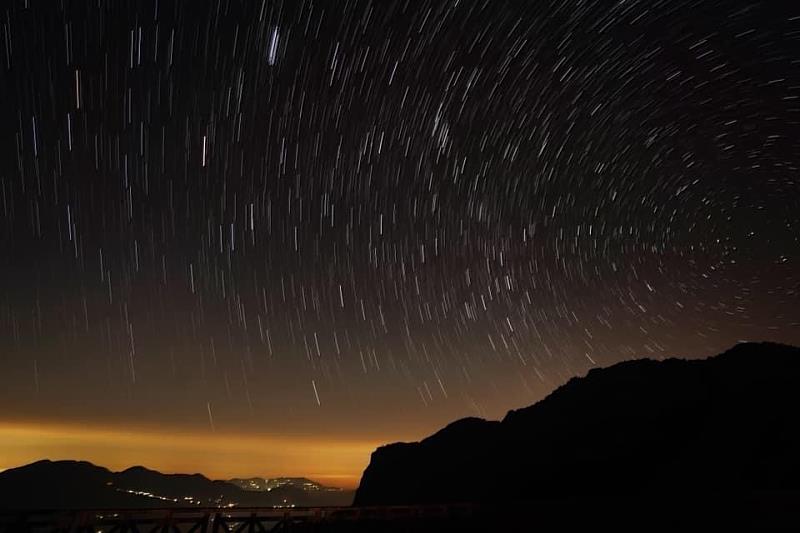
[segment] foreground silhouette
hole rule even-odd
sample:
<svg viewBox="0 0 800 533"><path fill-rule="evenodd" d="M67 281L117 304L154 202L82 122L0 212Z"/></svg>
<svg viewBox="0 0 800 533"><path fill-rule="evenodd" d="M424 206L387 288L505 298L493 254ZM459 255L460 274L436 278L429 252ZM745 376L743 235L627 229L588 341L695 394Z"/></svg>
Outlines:
<svg viewBox="0 0 800 533"><path fill-rule="evenodd" d="M533 406L509 412L501 422L470 418L460 420L418 443L396 443L376 449L357 489L354 505L397 505L466 502L495 505L513 502L635 501L650 505L669 501L673 507L725 505L729 502L776 502L782 498L800 504L796 496L800 483L800 348L768 343L743 343L716 357L700 360L636 360L590 371L586 377L573 379Z"/></svg>

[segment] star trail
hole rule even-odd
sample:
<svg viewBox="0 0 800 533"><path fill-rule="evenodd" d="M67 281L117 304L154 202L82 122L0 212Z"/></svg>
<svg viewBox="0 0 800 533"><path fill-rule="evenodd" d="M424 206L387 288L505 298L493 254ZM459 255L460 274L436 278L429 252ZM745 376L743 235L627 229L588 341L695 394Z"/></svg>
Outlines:
<svg viewBox="0 0 800 533"><path fill-rule="evenodd" d="M139 428L170 433L302 435L329 442L414 440L458 416L502 417L506 410L532 403L587 369L635 357L702 356L714 354L743 339L800 343L800 278L800 10L790 2L724 0L535 1L125 1L6 1L0 9L0 419L6 424L63 424ZM285 465L284 475L304 473L302 461ZM359 474L351 463L337 473Z"/></svg>

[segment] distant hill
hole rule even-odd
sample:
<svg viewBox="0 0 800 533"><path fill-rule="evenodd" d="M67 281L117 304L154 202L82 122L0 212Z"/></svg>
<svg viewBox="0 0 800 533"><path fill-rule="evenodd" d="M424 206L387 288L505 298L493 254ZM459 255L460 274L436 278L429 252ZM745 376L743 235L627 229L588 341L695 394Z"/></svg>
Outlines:
<svg viewBox="0 0 800 533"><path fill-rule="evenodd" d="M327 487L307 478L301 477L287 477L269 478L254 477L250 478L235 478L228 480L228 482L239 487L244 490L251 491L271 491L283 487L287 488L291 487L306 491L339 491L342 489L331 487Z"/></svg>
<svg viewBox="0 0 800 533"><path fill-rule="evenodd" d="M585 501L612 499L704 498L709 495L742 494L758 491L798 491L800 482L800 348L768 343L743 343L718 356L702 360L634 360L602 369L592 369L585 378L574 378L541 401L529 407L509 412L501 422L470 418L455 422L418 443L396 443L381 447L373 453L355 496L355 506L467 502L490 504L567 498Z"/></svg>
<svg viewBox="0 0 800 533"><path fill-rule="evenodd" d="M113 485L114 474L105 468L81 461L52 461L44 460L17 468L8 469L0 473L0 507L7 509L40 508L76 508L95 507L100 508L155 507L160 505L153 499L116 490Z"/></svg>
<svg viewBox="0 0 800 533"><path fill-rule="evenodd" d="M112 472L105 468L81 461L54 461L45 460L0 472L0 509L133 508L211 506L234 504L240 506L309 506L348 505L352 502L353 492L340 490L305 490L301 487L286 485L262 492L245 490L229 482L211 480L199 474L165 474L139 466L119 472Z"/></svg>

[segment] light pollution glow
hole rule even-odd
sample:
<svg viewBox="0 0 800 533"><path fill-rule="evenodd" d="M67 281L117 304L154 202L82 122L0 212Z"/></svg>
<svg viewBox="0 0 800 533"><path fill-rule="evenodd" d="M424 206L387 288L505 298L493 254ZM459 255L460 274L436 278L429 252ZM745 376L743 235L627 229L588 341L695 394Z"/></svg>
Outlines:
<svg viewBox="0 0 800 533"><path fill-rule="evenodd" d="M369 441L323 439L305 436L246 435L219 433L208 434L195 431L175 432L152 430L134 430L109 427L90 427L64 424L8 423L0 422L0 471L46 458L53 460L81 458L116 472L137 464L166 473L201 473L212 479L229 479L235 477L253 477L304 476L328 485L351 489L356 487L372 452L381 442Z"/></svg>

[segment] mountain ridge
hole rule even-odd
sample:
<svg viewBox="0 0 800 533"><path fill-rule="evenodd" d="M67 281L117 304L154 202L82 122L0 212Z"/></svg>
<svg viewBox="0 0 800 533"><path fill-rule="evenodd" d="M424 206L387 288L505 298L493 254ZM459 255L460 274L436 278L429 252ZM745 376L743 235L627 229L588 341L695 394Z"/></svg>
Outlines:
<svg viewBox="0 0 800 533"><path fill-rule="evenodd" d="M116 472L86 461L45 459L0 472L0 508L13 509L143 508L201 506L225 506L229 505L278 507L293 506L348 505L352 500L352 491L341 490L307 491L296 486L284 485L269 491L248 491L226 480L212 480L201 474L163 473L138 465Z"/></svg>
<svg viewBox="0 0 800 533"><path fill-rule="evenodd" d="M486 503L607 493L628 494L641 490L662 493L672 491L710 491L757 488L798 488L800 461L789 453L793 444L800 446L798 430L791 425L793 412L790 405L800 405L800 348L773 343L741 343L716 356L699 359L637 359L590 371L584 377L572 378L535 404L508 412L500 422L471 418L458 420L417 443L393 443L374 450L356 493L354 505L384 505L462 502ZM792 473L783 475L774 454L779 452ZM725 467L725 461L735 462L737 452L745 455L740 468ZM679 474L694 483L680 483Z"/></svg>

